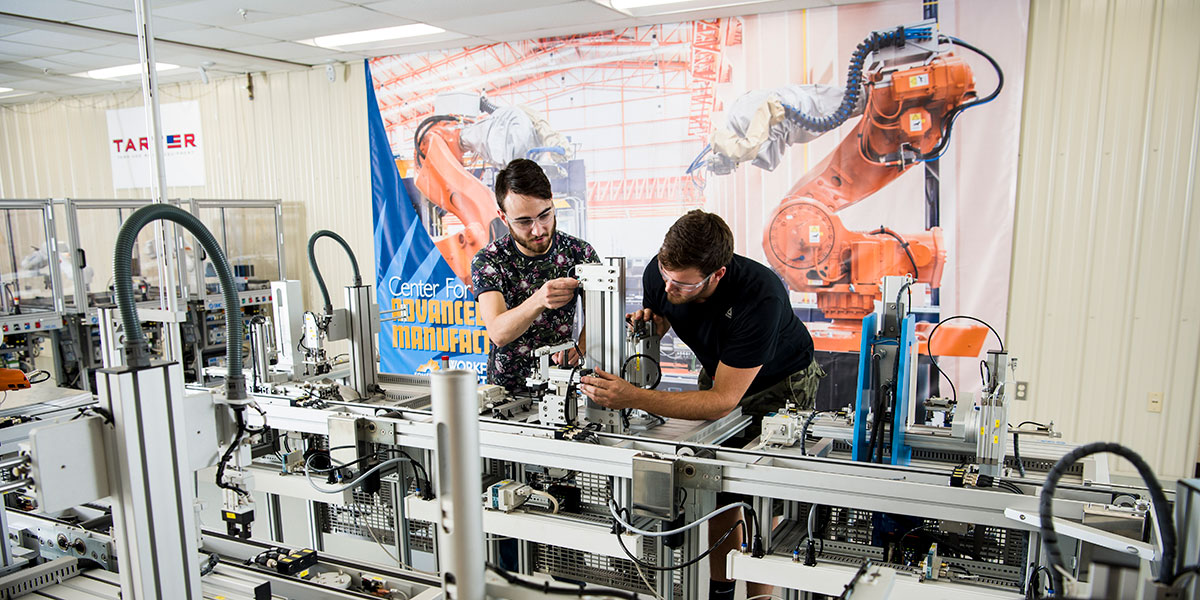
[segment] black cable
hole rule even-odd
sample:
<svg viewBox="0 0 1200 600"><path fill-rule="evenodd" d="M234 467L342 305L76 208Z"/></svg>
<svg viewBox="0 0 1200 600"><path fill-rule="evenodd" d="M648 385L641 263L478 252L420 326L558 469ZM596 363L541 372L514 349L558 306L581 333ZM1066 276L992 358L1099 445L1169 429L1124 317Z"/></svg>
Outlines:
<svg viewBox="0 0 1200 600"><path fill-rule="evenodd" d="M619 545L630 561L643 568L655 571L672 571L682 569L696 564L705 558L719 546L741 525L744 535L748 537L746 522L739 519L713 544L701 554L686 562L678 565L668 566L661 566L644 562L633 555L624 544L621 533L616 533Z"/></svg>
<svg viewBox="0 0 1200 600"><path fill-rule="evenodd" d="M1011 482L1000 480L996 482L996 486L1006 490L1017 494L1024 495L1024 493L1021 489Z"/></svg>
<svg viewBox="0 0 1200 600"><path fill-rule="evenodd" d="M389 451L398 453L405 457L413 465L414 471L414 475L417 479L418 492L421 498L427 500L433 498L433 494L432 483L424 466L405 451L401 449L389 449ZM424 484L421 483L423 478Z"/></svg>
<svg viewBox="0 0 1200 600"><path fill-rule="evenodd" d="M856 583L865 575L872 565L870 559L867 559L860 567L850 581L846 584L842 593L838 596L838 600L845 600L853 589Z"/></svg>
<svg viewBox="0 0 1200 600"><path fill-rule="evenodd" d="M919 271L913 254L910 249L910 243L906 241L903 237L882 225L879 229L874 231L868 232L871 235L888 235L897 240L907 256L913 269L913 279L919 279Z"/></svg>
<svg viewBox="0 0 1200 600"><path fill-rule="evenodd" d="M27 374L27 379L31 386L47 381L51 378L51 374L45 370L39 369ZM39 379L34 378L39 374L43 375L43 377Z"/></svg>
<svg viewBox="0 0 1200 600"><path fill-rule="evenodd" d="M1029 574L1025 589L1025 596L1026 600L1034 600L1042 598L1040 573L1044 572L1049 573L1048 569L1044 566L1040 566L1035 563L1031 563Z"/></svg>
<svg viewBox="0 0 1200 600"><path fill-rule="evenodd" d="M606 590L601 592L588 590L585 585L581 583L575 588L570 588L551 586L549 582L537 583L523 579L488 561L486 568L497 574L508 583L516 586L550 595L564 595L581 597L588 596L611 597L632 600L638 600L639 596L635 593L616 590Z"/></svg>
<svg viewBox="0 0 1200 600"><path fill-rule="evenodd" d="M837 411L819 411L813 410L805 421L801 431L800 446L801 456L807 456L806 443L811 424L817 414L826 413L832 413Z"/></svg>
<svg viewBox="0 0 1200 600"><path fill-rule="evenodd" d="M414 134L414 157L417 168L422 167L422 159L426 156L421 151L420 147L423 141L424 137L432 127L434 125L440 122L453 121L459 121L457 117L446 115L433 115L421 121L416 128Z"/></svg>
<svg viewBox="0 0 1200 600"><path fill-rule="evenodd" d="M209 555L209 558L201 568L200 572L200 576L203 577L211 573L220 562L220 557L215 553Z"/></svg>
<svg viewBox="0 0 1200 600"><path fill-rule="evenodd" d="M967 575L973 575L969 570L964 567L960 565L954 564L948 564L948 568L955 568L959 569Z"/></svg>
<svg viewBox="0 0 1200 600"><path fill-rule="evenodd" d="M237 450L245 431L244 410L244 406L232 406L231 409L234 413L236 429L235 436L223 454L216 470L215 480L216 484L219 488L231 490L240 495L246 497L250 494L244 489L236 485L224 482L223 477L228 462L232 459L233 455Z"/></svg>
<svg viewBox="0 0 1200 600"><path fill-rule="evenodd" d="M932 363L935 368L947 381L951 386L954 402L957 403L957 392L952 380L948 376L941 368L936 359L936 354L933 353L933 339L935 334L939 327L948 322L955 319L965 319L975 321L984 325L995 335L1000 344L1000 351L1004 353L1005 347L1003 339L991 325L979 318L967 315L954 315L943 320L933 327L927 339L927 351Z"/></svg>
<svg viewBox="0 0 1200 600"><path fill-rule="evenodd" d="M655 389L661 381L662 375L661 365L658 360L644 353L638 353L630 356L625 360L621 368L621 378L628 380L627 372L630 362L637 358L641 358L653 362L657 372L656 376L652 384L645 386L640 386L646 389Z"/></svg>
<svg viewBox="0 0 1200 600"><path fill-rule="evenodd" d="M1026 420L1021 422L1017 426L1017 428L1023 427L1024 425L1031 424L1036 426L1040 429L1045 430L1049 430L1050 428L1049 426L1035 421Z"/></svg>
<svg viewBox="0 0 1200 600"><path fill-rule="evenodd" d="M1096 442L1077 447L1057 461L1047 475L1042 487L1039 503L1040 531L1050 567L1055 594L1060 593L1063 588L1062 574L1059 570L1064 564L1053 522L1053 496L1059 480L1074 464L1083 458L1098 453L1112 453L1124 458L1134 466L1145 483L1150 495L1155 518L1161 533L1163 548L1158 581L1167 585L1175 580L1173 570L1175 566L1176 536L1173 519L1162 488L1152 469L1141 456L1132 450L1116 443Z"/></svg>
<svg viewBox="0 0 1200 600"><path fill-rule="evenodd" d="M1018 432L1014 431L1012 432L1014 456L1019 473L1022 478L1026 477L1026 470L1020 455L1019 446L1019 436Z"/></svg>
<svg viewBox="0 0 1200 600"><path fill-rule="evenodd" d="M920 156L918 160L934 160L942 154L948 145L951 135L954 123L958 116L967 109L987 103L994 99L1004 87L1004 74L998 63L988 54L980 49L953 36L940 36L940 41L947 41L972 51L986 59L994 69L998 77L997 86L988 96L968 103L961 104L947 113L943 120L942 127L943 133L938 145L925 154Z"/></svg>

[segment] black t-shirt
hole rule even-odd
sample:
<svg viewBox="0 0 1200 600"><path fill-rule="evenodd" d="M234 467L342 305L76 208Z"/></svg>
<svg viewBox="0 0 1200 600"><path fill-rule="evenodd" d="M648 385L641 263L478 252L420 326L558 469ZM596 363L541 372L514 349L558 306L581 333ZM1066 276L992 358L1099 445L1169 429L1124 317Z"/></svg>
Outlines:
<svg viewBox="0 0 1200 600"><path fill-rule="evenodd" d="M677 305L668 302L664 282L655 257L647 266L643 276L643 306L667 318L679 338L692 350L708 373L715 376L718 362L737 368L762 367L746 393L750 395L774 385L793 373L807 367L813 358L813 341L808 331L792 309L785 287L777 275L763 264L735 254L714 294L704 301Z"/></svg>

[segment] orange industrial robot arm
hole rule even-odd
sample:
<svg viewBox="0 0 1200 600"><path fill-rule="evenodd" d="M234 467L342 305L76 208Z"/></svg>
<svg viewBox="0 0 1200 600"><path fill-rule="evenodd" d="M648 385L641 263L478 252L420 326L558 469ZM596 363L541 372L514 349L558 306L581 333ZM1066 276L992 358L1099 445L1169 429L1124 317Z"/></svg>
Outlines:
<svg viewBox="0 0 1200 600"><path fill-rule="evenodd" d="M854 54L843 106L832 116L818 119L788 111L790 116L812 131L827 131L843 123L857 99L858 85L862 84L867 96L862 117L831 155L800 179L775 210L762 239L767 259L793 290L816 293L818 308L849 336L830 335L823 349L854 351L858 346L854 338L862 318L873 310L881 279L888 275L912 275L916 281L939 287L946 255L940 227L904 236L884 227L863 233L846 230L836 213L882 189L915 164L938 158L947 147L955 118L965 109L990 101L1000 92L1000 85L986 98L975 99L973 74L966 62L941 45L928 49L918 44L905 50L904 43L932 38L932 34L899 28L871 35ZM864 79L857 71L871 55L886 48L895 56L883 61ZM987 331L980 331L960 341L947 336L947 343L957 340L960 351L978 350ZM941 36L942 43L966 47L984 56L1001 73L997 64L986 54L956 38ZM939 350L952 351L939 343Z"/></svg>
<svg viewBox="0 0 1200 600"><path fill-rule="evenodd" d="M492 192L483 182L466 170L463 161L464 152L459 142L460 122L456 119L442 118L423 131L418 127L416 162L418 169L414 184L429 200L442 209L455 215L465 228L455 234L436 236L434 241L456 275L469 285L471 281L470 264L475 254L490 241L493 222L499 218L497 206Z"/></svg>

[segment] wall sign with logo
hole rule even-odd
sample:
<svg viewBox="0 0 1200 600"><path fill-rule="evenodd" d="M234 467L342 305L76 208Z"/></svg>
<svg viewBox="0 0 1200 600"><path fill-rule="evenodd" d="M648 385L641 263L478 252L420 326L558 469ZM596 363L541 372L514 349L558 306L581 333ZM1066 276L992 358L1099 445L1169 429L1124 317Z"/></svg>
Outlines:
<svg viewBox="0 0 1200 600"><path fill-rule="evenodd" d="M162 119L164 159L168 186L205 186L205 169L199 103L195 101L161 104L160 109ZM151 166L149 137L144 107L107 110L108 146L112 167L114 189L149 188L154 176Z"/></svg>

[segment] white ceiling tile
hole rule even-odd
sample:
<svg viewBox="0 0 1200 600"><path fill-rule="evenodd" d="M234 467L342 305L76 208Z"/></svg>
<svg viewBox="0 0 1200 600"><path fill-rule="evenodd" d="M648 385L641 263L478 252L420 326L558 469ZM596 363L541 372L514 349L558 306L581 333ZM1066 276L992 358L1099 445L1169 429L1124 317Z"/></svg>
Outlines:
<svg viewBox="0 0 1200 600"><path fill-rule="evenodd" d="M132 0L76 0L77 2L128 11L132 11ZM152 5L154 10L163 7L181 3L188 0L153 0Z"/></svg>
<svg viewBox="0 0 1200 600"><path fill-rule="evenodd" d="M89 50L89 53L121 59L126 62L119 64L127 64L130 62L138 62L140 57L137 45L134 43L119 43L109 45L102 47Z"/></svg>
<svg viewBox="0 0 1200 600"><path fill-rule="evenodd" d="M48 59L64 65L64 71L74 72L112 66L119 66L123 64L129 64L128 60L116 57L103 55L92 52L72 52L53 56Z"/></svg>
<svg viewBox="0 0 1200 600"><path fill-rule="evenodd" d="M320 48L291 42L273 42L275 43L230 48L236 52L284 60L292 60L302 57L318 56L322 57L331 56L338 53L334 51L322 52Z"/></svg>
<svg viewBox="0 0 1200 600"><path fill-rule="evenodd" d="M561 4L563 0L513 0L499 3L495 0L457 0L453 2L432 2L428 0L385 0L378 2L370 2L363 5L368 8L397 16L424 22L435 20L443 21L461 18L545 7Z"/></svg>
<svg viewBox="0 0 1200 600"><path fill-rule="evenodd" d="M164 35L156 34L156 38L216 48L227 48L237 46L245 46L269 43L278 40L217 27L208 27L185 31L175 32Z"/></svg>
<svg viewBox="0 0 1200 600"><path fill-rule="evenodd" d="M30 44L60 49L66 51L74 51L85 50L104 46L109 43L90 36L78 36L56 31L34 30L27 30L22 32L2 36L0 40L8 42Z"/></svg>
<svg viewBox="0 0 1200 600"><path fill-rule="evenodd" d="M137 21L131 12L126 14L79 20L73 20L72 23L88 27L136 35L137 29ZM196 25L190 22L155 16L150 23L156 37L166 33L177 31L195 29Z"/></svg>
<svg viewBox="0 0 1200 600"><path fill-rule="evenodd" d="M14 24L0 23L0 36L8 35L22 31L27 31L29 27L18 24Z"/></svg>
<svg viewBox="0 0 1200 600"><path fill-rule="evenodd" d="M71 19L81 19L117 15L125 11L68 0L0 0L0 11L19 15L51 20L61 21Z"/></svg>
<svg viewBox="0 0 1200 600"><path fill-rule="evenodd" d="M292 41L326 35L410 24L414 21L358 7L347 7L303 16L290 17L242 25L231 26L234 30L278 39Z"/></svg>
<svg viewBox="0 0 1200 600"><path fill-rule="evenodd" d="M492 38L502 33L525 32L561 27L583 27L587 30L589 25L625 18L623 14L587 1L577 1L559 5L541 8L512 11L488 15L468 17L450 20L430 20L429 23L449 30L472 35Z"/></svg>
<svg viewBox="0 0 1200 600"><path fill-rule="evenodd" d="M68 72L78 72L78 69L72 65L63 62L54 57L53 59L43 58L34 58L17 61L17 63L31 68L44 70L54 74L64 74Z"/></svg>
<svg viewBox="0 0 1200 600"><path fill-rule="evenodd" d="M0 38L0 62L11 60L16 57L23 58L27 58L47 56L62 53L62 51L52 48L25 43L20 43L5 41Z"/></svg>
<svg viewBox="0 0 1200 600"><path fill-rule="evenodd" d="M254 0L250 3L245 0L236 0L243 6L272 13L285 14L295 16L304 15L347 7L347 3L336 0Z"/></svg>
<svg viewBox="0 0 1200 600"><path fill-rule="evenodd" d="M262 9L254 8L256 3L251 0L193 0L175 5L154 10L154 15L210 26L225 27L274 19L289 15L288 13L267 11ZM244 15L238 11L246 7Z"/></svg>

